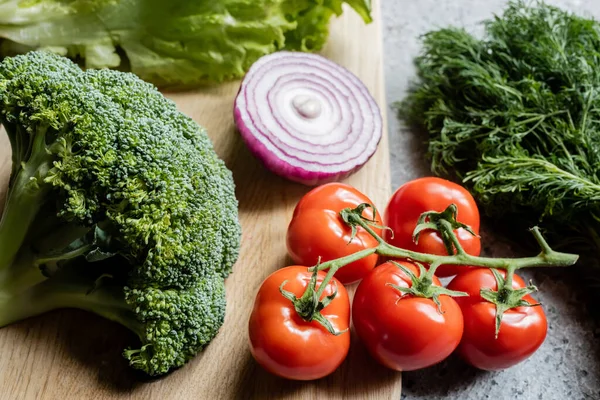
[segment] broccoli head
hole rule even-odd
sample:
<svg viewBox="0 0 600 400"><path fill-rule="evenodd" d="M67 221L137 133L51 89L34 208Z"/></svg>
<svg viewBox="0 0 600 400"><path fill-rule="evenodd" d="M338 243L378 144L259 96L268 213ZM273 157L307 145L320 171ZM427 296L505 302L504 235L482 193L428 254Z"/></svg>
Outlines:
<svg viewBox="0 0 600 400"><path fill-rule="evenodd" d="M152 85L144 82L132 74L109 70L82 70L68 59L45 52L30 52L25 55L4 59L0 66L0 122L6 129L12 148L12 168L6 203L0 222L0 289L7 292L4 311L0 304L0 326L57 308L79 308L91 311L127 326L140 337L141 347L123 352L131 366L152 375L162 374L185 363L210 342L223 322L225 306L223 281L231 271L239 253L241 233L232 175L216 154L204 129L182 113ZM10 303L26 305L14 308Z"/></svg>

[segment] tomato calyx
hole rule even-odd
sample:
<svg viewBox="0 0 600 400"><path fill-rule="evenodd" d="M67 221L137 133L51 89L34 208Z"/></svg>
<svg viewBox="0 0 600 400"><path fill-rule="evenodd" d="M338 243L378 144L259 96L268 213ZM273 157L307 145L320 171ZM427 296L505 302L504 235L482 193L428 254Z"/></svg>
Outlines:
<svg viewBox="0 0 600 400"><path fill-rule="evenodd" d="M431 211L425 212L420 215L412 235L414 241L417 245L420 233L426 230L433 230L438 231L449 255L458 254L464 254L465 252L453 231L460 228L464 229L472 235L478 237L471 227L458 221L457 219L458 209L455 204L451 204L442 212Z"/></svg>
<svg viewBox="0 0 600 400"><path fill-rule="evenodd" d="M304 320L308 322L315 321L322 325L327 331L336 336L344 333L348 330L336 331L330 321L319 312L329 305L338 295L337 284L334 282L335 289L331 295L327 296L322 300L319 299L323 291L316 288L318 270L314 269L309 282L303 295L299 298L291 292L284 289L288 281L283 281L279 288L282 295L287 299L291 301L297 314ZM328 282L323 282L320 286L324 288Z"/></svg>
<svg viewBox="0 0 600 400"><path fill-rule="evenodd" d="M393 231L388 227L377 224L377 211L373 204L363 203L354 208L346 208L340 211L340 216L345 223L351 228L351 237L349 243L353 240L357 233L357 230L359 226L361 227L371 234L380 244L384 240L372 230L369 228L371 227L390 230L393 237ZM371 219L367 218L362 215L365 209L371 208L373 212L373 218Z"/></svg>
<svg viewBox="0 0 600 400"><path fill-rule="evenodd" d="M512 288L513 283L512 278L514 274L514 268L508 268L506 274L506 278L502 277L498 270L492 268L491 270L497 283L498 291L484 288L480 290L481 297L487 301L494 304L496 308L495 323L495 338L498 338L499 333L503 316L505 312L511 309L519 307L531 307L540 306L542 303L530 303L522 298L537 291L537 287L531 283L527 286L523 288L517 289Z"/></svg>
<svg viewBox="0 0 600 400"><path fill-rule="evenodd" d="M445 288L445 287L433 285L433 274L426 270L424 266L419 263L415 263L419 269L419 276L415 275L410 269L394 261L389 261L399 268L410 278L412 283L410 287L402 287L389 283L387 285L400 292L402 296L411 295L416 297L429 298L435 303L440 314L444 314L446 312L441 309L441 303L439 299L439 295L447 295L453 297L459 297L468 296L467 292L456 291Z"/></svg>

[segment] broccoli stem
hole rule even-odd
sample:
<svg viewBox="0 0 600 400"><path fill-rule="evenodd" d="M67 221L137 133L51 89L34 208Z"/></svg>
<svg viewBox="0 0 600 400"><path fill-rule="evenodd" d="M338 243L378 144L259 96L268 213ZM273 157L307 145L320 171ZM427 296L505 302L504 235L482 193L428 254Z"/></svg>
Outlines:
<svg viewBox="0 0 600 400"><path fill-rule="evenodd" d="M0 268L10 265L17 254L43 202L44 197L49 189L49 185L43 183L43 178L50 167L52 158L46 149L45 136L47 131L41 128L35 135L30 146L30 155L28 160L21 163L21 167L16 170L11 178L12 183L8 194L0 223Z"/></svg>
<svg viewBox="0 0 600 400"><path fill-rule="evenodd" d="M3 282L0 291L0 327L57 309L73 308L88 311L121 324L143 338L144 332L142 323L137 320L135 313L126 303L122 287L110 284L109 277L102 276L85 276L84 266L73 265L60 270L50 278L45 278L38 270L37 274L44 279L40 282L33 279L30 285L25 287L22 285L17 289L12 288ZM32 266L30 270L36 270Z"/></svg>
<svg viewBox="0 0 600 400"><path fill-rule="evenodd" d="M0 224L0 268L10 264L19 250L23 242L31 224L39 208L41 200L44 195L43 190L39 190L31 193L23 188L29 183L29 178L22 170L15 181L15 187L9 192Z"/></svg>
<svg viewBox="0 0 600 400"><path fill-rule="evenodd" d="M11 181L14 176L21 166L22 159L24 155L22 153L22 145L23 137L27 137L28 135L20 126L10 123L3 119L0 119L0 124L4 126L11 145L12 153Z"/></svg>
<svg viewBox="0 0 600 400"><path fill-rule="evenodd" d="M56 253L57 251L65 249L79 239L83 240L89 233L92 227L80 225L75 223L66 222L43 208L38 213L32 225L36 228L30 231L26 240L27 244L31 250L40 256L49 256Z"/></svg>
<svg viewBox="0 0 600 400"><path fill-rule="evenodd" d="M28 290L16 293L12 293L12 289L6 292L0 290L0 327L6 326L18 321L26 319L55 309L54 304L46 299L42 294L38 294L33 290Z"/></svg>
<svg viewBox="0 0 600 400"><path fill-rule="evenodd" d="M65 252L58 254L54 254L46 256L39 258L34 263L39 266L44 264L53 263L65 260L67 260L83 256L90 250L94 247L89 244L85 244L80 247L70 251Z"/></svg>

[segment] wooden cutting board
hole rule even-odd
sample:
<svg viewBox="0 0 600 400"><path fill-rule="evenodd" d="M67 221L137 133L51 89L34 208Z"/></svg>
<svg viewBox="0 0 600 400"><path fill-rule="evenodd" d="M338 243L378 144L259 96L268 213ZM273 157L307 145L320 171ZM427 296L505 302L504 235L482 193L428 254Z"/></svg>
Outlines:
<svg viewBox="0 0 600 400"><path fill-rule="evenodd" d="M120 355L122 349L135 339L126 329L91 314L75 310L57 311L0 329L0 399L243 399L247 398L332 399L400 399L401 374L384 369L371 359L353 333L353 345L345 363L332 376L313 382L293 382L277 378L267 373L253 361L247 346L247 322L254 298L261 283L271 272L292 262L286 256L285 233L295 204L309 188L283 180L266 171L244 146L232 123L232 104L240 82L235 82L206 90L166 95L176 101L180 109L207 128L218 152L233 172L237 187L243 233L241 256L227 282L227 313L225 323L217 337L206 350L185 366L165 377L151 381L145 381L128 367ZM366 26L354 12L347 7L344 16L332 22L331 35L324 55L349 69L362 79L378 102L385 122L385 101L382 70L381 21L378 1L374 6L374 23ZM381 210L390 194L390 182L387 135L386 130L375 156L361 170L346 181L368 194ZM10 148L5 135L1 135L0 150L0 187L6 188L10 164Z"/></svg>

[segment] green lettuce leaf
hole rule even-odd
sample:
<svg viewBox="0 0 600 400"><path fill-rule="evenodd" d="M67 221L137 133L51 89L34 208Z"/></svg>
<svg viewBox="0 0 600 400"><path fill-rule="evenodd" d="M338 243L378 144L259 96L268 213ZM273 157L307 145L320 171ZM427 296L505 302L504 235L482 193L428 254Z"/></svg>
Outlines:
<svg viewBox="0 0 600 400"><path fill-rule="evenodd" d="M261 56L280 50L319 51L328 38L328 26L331 16L342 14L342 6L345 2L358 13L366 23L370 22L371 5L369 0L153 0L0 0L0 36L4 41L0 46L1 55L11 55L34 49L46 49L72 57L88 68L116 67L123 70L130 70L144 79L162 87L184 87L238 78Z"/></svg>

